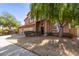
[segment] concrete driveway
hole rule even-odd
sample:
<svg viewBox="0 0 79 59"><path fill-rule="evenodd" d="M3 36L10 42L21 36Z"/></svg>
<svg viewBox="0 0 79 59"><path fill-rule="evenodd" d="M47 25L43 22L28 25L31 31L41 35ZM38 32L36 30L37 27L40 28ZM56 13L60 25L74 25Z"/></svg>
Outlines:
<svg viewBox="0 0 79 59"><path fill-rule="evenodd" d="M11 43L6 40L8 37L11 37L11 35L6 35L8 36L0 36L0 56L37 56L37 55L31 52L20 47Z"/></svg>

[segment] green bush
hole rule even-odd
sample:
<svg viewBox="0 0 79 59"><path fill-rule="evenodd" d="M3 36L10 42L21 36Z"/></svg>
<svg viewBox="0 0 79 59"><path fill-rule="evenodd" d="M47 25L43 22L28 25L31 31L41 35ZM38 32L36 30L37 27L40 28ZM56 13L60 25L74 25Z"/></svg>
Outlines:
<svg viewBox="0 0 79 59"><path fill-rule="evenodd" d="M34 31L26 31L24 32L25 36L41 36L41 32L39 30L38 32Z"/></svg>
<svg viewBox="0 0 79 59"><path fill-rule="evenodd" d="M24 31L25 36L35 36L36 32L32 31Z"/></svg>
<svg viewBox="0 0 79 59"><path fill-rule="evenodd" d="M47 35L48 36L53 36L53 33L52 32L48 32Z"/></svg>
<svg viewBox="0 0 79 59"><path fill-rule="evenodd" d="M41 36L43 34L39 31L38 32L37 30L35 35L37 36Z"/></svg>
<svg viewBox="0 0 79 59"><path fill-rule="evenodd" d="M8 29L7 29L3 30L3 32L4 36L5 34L9 34L10 32L10 30Z"/></svg>
<svg viewBox="0 0 79 59"><path fill-rule="evenodd" d="M41 36L41 32L30 31L26 31L24 32L25 36ZM73 35L70 33L63 33L63 37L72 38L73 38ZM58 38L58 33L55 33L49 32L48 31L47 36L57 36Z"/></svg>
<svg viewBox="0 0 79 59"><path fill-rule="evenodd" d="M69 33L63 33L63 37L73 38L73 34Z"/></svg>
<svg viewBox="0 0 79 59"><path fill-rule="evenodd" d="M4 30L0 29L0 33L4 32L2 31Z"/></svg>
<svg viewBox="0 0 79 59"><path fill-rule="evenodd" d="M14 29L14 32L17 33L18 33L18 29Z"/></svg>
<svg viewBox="0 0 79 59"><path fill-rule="evenodd" d="M4 34L3 33L3 30L1 28L0 30L0 35Z"/></svg>
<svg viewBox="0 0 79 59"><path fill-rule="evenodd" d="M47 36L58 36L58 33L55 33L49 32L48 31Z"/></svg>
<svg viewBox="0 0 79 59"><path fill-rule="evenodd" d="M72 38L73 38L73 34L69 33L63 33L63 37ZM60 33L55 33L49 32L48 31L47 36L57 36L58 38L59 34Z"/></svg>

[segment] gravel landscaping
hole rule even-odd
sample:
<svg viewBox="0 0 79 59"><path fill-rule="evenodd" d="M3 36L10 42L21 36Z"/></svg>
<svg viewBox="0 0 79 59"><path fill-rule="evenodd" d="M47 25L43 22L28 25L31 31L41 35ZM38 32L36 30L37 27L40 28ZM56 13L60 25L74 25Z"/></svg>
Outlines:
<svg viewBox="0 0 79 59"><path fill-rule="evenodd" d="M58 37L48 36L44 37L46 36L34 37L27 37L23 36L23 37L19 35L16 36L16 35L12 37L11 36L9 40L9 38L7 39L8 41L18 45L26 49L28 49L28 50L33 52L41 56L78 56L79 54L79 47L76 42L75 40L67 38L63 38L64 43L63 44L63 48L58 47L57 43L59 40L59 38ZM16 38L15 39L15 37L16 37Z"/></svg>

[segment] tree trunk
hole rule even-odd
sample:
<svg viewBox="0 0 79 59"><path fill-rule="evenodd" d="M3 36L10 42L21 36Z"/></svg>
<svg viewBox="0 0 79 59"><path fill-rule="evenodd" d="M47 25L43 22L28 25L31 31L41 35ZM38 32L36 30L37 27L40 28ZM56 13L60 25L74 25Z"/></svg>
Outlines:
<svg viewBox="0 0 79 59"><path fill-rule="evenodd" d="M60 25L59 30L59 42L63 42L63 37L62 39L63 35L63 29L62 25Z"/></svg>
<svg viewBox="0 0 79 59"><path fill-rule="evenodd" d="M63 34L63 27L60 27L59 30L59 37L62 38Z"/></svg>
<svg viewBox="0 0 79 59"><path fill-rule="evenodd" d="M11 34L11 26L8 26L9 30L8 34Z"/></svg>

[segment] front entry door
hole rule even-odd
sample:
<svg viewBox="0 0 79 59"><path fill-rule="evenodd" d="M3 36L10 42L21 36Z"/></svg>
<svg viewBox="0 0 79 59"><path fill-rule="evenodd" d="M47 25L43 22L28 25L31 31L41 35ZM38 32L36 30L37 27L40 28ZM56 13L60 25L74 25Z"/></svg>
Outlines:
<svg viewBox="0 0 79 59"><path fill-rule="evenodd" d="M42 25L41 30L41 34L44 34L44 27Z"/></svg>

